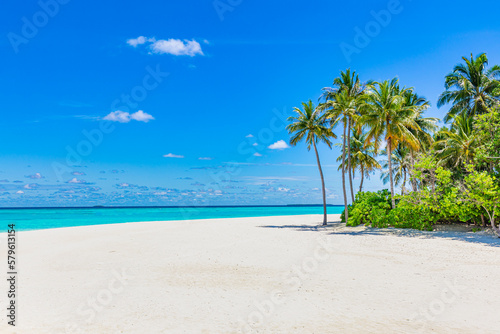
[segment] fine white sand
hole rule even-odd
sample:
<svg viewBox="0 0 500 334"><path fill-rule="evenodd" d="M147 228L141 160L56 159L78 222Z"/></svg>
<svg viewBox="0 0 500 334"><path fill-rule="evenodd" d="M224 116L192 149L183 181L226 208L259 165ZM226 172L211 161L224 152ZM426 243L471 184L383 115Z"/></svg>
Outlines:
<svg viewBox="0 0 500 334"><path fill-rule="evenodd" d="M23 232L18 233L19 277L17 327L6 326L7 281L2 278L0 285L2 306L0 332L6 333L305 333L500 333L500 240L488 235L458 232L420 232L409 230L350 228L335 222L325 228L317 226L322 216L297 216L119 224ZM6 233L0 235L1 262L6 274ZM338 220L339 216L330 216L331 221Z"/></svg>

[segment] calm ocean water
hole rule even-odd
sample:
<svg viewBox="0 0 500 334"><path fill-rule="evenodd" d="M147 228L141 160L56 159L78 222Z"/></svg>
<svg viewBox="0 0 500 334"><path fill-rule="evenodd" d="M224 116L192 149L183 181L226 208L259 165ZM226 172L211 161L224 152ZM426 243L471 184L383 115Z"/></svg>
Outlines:
<svg viewBox="0 0 500 334"><path fill-rule="evenodd" d="M287 207L208 207L186 208L74 208L38 209L0 209L1 232L6 232L8 224L15 223L17 231L92 225L110 224L132 222L200 219L276 216L318 214L322 214L322 206L307 206L301 207L289 206ZM329 214L340 214L344 208L340 206L331 206L327 208Z"/></svg>

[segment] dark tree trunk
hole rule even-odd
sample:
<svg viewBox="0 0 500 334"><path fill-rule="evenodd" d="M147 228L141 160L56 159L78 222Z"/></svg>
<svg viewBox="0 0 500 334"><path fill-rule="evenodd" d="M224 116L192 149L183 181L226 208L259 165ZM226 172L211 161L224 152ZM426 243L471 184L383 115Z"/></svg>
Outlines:
<svg viewBox="0 0 500 334"><path fill-rule="evenodd" d="M345 165L346 145L346 121L344 118L344 131L343 142L342 163L342 180L343 192L344 200L345 214L345 218L346 224L348 221L348 212L347 197L345 181Z"/></svg>
<svg viewBox="0 0 500 334"><path fill-rule="evenodd" d="M348 117L348 124L347 135L348 155L348 167L349 179L351 195L352 202L354 203L355 200L353 188L352 172L351 163L351 143L350 139L351 129L352 124L351 123L351 117Z"/></svg>
<svg viewBox="0 0 500 334"><path fill-rule="evenodd" d="M319 156L316 145L315 141L314 140L313 143L317 160L319 170L321 178L322 185L323 205L324 212L323 221L323 225L327 225L327 216L326 199L326 195L324 178L323 173L320 162Z"/></svg>
<svg viewBox="0 0 500 334"><path fill-rule="evenodd" d="M394 187L394 183L392 169L392 142L390 136L387 140L388 163L390 179L391 193L391 197L392 207L394 210L396 206L395 204Z"/></svg>

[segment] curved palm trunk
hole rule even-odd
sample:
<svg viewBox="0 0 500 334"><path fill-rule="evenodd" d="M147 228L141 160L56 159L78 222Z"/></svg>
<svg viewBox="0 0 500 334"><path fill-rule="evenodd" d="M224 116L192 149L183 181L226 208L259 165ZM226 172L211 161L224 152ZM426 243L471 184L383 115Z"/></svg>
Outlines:
<svg viewBox="0 0 500 334"><path fill-rule="evenodd" d="M323 225L327 225L327 218L326 199L326 195L324 178L320 162L319 156L316 145L315 141L313 141L313 145L314 147L318 165L319 170L321 178L322 186L323 204L324 214L323 221Z"/></svg>
<svg viewBox="0 0 500 334"><path fill-rule="evenodd" d="M361 180L360 185L359 192L362 192L362 190L364 179L364 168L362 164L361 167Z"/></svg>
<svg viewBox="0 0 500 334"><path fill-rule="evenodd" d="M345 221L348 222L348 213L347 196L345 182L345 164L346 144L346 121L344 117L344 131L343 141L342 162L342 178L343 194L344 198L345 216Z"/></svg>
<svg viewBox="0 0 500 334"><path fill-rule="evenodd" d="M392 208L394 209L396 205L395 204L394 187L394 183L392 169L392 143L391 138L388 138L387 141L388 161L389 173L390 177L391 193Z"/></svg>
<svg viewBox="0 0 500 334"><path fill-rule="evenodd" d="M351 117L348 117L348 123L347 136L348 156L348 170L350 187L352 202L353 204L355 200L353 188L352 174L351 161L351 142L350 138L351 130Z"/></svg>

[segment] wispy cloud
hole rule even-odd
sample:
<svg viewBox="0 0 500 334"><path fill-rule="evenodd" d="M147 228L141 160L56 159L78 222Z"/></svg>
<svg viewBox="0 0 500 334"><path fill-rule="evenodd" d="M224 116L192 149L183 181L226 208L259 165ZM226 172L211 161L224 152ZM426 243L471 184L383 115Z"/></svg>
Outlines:
<svg viewBox="0 0 500 334"><path fill-rule="evenodd" d="M213 160L213 158L209 157L199 157L198 160Z"/></svg>
<svg viewBox="0 0 500 334"><path fill-rule="evenodd" d="M163 155L163 157L168 158L184 158L184 156L182 155L178 155L171 153L167 153L169 154Z"/></svg>
<svg viewBox="0 0 500 334"><path fill-rule="evenodd" d="M251 134L249 134L245 137L248 138L252 138L255 137Z"/></svg>
<svg viewBox="0 0 500 334"><path fill-rule="evenodd" d="M118 110L113 112L112 112L107 115L102 119L115 122L126 123L127 123L133 120L141 122L148 122L155 119L152 115L146 113L141 110L131 114L123 111Z"/></svg>
<svg viewBox="0 0 500 334"><path fill-rule="evenodd" d="M270 149L275 150L282 150L290 147L284 140L280 140L274 143L267 147Z"/></svg>
<svg viewBox="0 0 500 334"><path fill-rule="evenodd" d="M157 40L154 38L148 38L144 36L138 36L140 37L129 39L128 38L127 43L133 47L137 47L140 45L148 44L148 49L149 47L151 53L162 54L169 54L177 56L182 56L184 55L192 57L198 55L204 55L200 43L193 39L190 40L186 39L182 40L178 39L163 39ZM205 40L203 41L206 45L209 42Z"/></svg>
<svg viewBox="0 0 500 334"><path fill-rule="evenodd" d="M261 154L257 152L253 154L253 156L260 157L262 157L262 154Z"/></svg>

